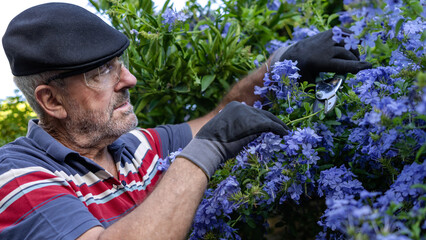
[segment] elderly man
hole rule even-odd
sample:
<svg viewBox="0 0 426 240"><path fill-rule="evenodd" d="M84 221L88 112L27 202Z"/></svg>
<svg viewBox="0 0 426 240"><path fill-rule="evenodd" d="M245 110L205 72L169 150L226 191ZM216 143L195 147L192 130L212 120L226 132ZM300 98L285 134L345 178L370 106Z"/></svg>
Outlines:
<svg viewBox="0 0 426 240"><path fill-rule="evenodd" d="M101 19L84 9L74 5L62 3L50 3L33 7L21 13L12 20L3 38L3 44L15 81L40 119L29 121L27 136L6 145L0 149L0 239L183 239L188 232L195 212L207 185L208 180L223 161L236 155L241 148L263 132L272 132L285 136L287 127L272 114L234 101L253 103L255 97L252 93L254 85L260 85L267 67L262 67L236 84L226 96L216 110L205 116L182 124L161 126L153 129L136 129L137 120L129 100L129 89L136 84L136 79L120 61L120 57L130 42L123 34L104 23ZM359 61L357 53L347 51L339 45L331 44L331 32L325 32L310 40L275 54L274 61L290 58L294 60L309 59L301 65L303 71L313 73L323 70L328 71L356 72L369 66ZM165 174L157 170L158 160L181 147L184 148ZM323 43L322 52L315 50ZM306 50L315 57L306 57Z"/></svg>

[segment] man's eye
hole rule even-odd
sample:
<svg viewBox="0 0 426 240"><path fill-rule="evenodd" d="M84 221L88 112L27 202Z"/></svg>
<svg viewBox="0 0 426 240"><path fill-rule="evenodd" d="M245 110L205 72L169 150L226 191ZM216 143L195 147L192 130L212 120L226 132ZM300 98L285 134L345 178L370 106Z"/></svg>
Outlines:
<svg viewBox="0 0 426 240"><path fill-rule="evenodd" d="M100 67L99 68L99 74L102 75L106 75L110 73L110 72L113 68L113 67L110 63L106 63L108 64L105 64Z"/></svg>

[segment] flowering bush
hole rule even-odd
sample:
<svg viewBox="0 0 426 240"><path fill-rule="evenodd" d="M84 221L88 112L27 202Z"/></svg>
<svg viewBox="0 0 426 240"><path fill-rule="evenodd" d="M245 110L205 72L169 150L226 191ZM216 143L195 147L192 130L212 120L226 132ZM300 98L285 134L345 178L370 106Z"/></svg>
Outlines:
<svg viewBox="0 0 426 240"><path fill-rule="evenodd" d="M174 121L198 116L209 110L234 81L262 62L277 48L286 46L324 30L333 28L334 41L344 41L346 49L359 48L362 59L373 63L374 67L354 75L348 74L338 94L338 101L333 111L325 114L323 109L314 112L315 93L313 84L297 82L300 77L296 63L289 60L277 62L265 76L264 85L254 88L254 93L262 96L263 101L255 103L254 107L267 109L284 121L292 130L282 138L271 133L265 133L251 143L234 159L227 161L213 177L197 212L190 235L190 239L259 239L271 237L306 239L426 239L426 75L425 71L426 7L424 0L397 0L375 1L343 0L343 6L340 2L304 1L229 1L216 11L202 7L193 1L187 3L187 12L177 13L166 4L159 13L135 7L130 0L106 7L116 23L134 42L128 53L132 70L142 82L136 89L136 105L143 123L150 124L159 117L164 118L171 115L157 115L155 108L173 99L173 109L166 108L161 112L175 115ZM161 169L165 170L175 154L162 161ZM354 33L346 34L340 27L349 28ZM326 78L334 73L322 73L320 78Z"/></svg>

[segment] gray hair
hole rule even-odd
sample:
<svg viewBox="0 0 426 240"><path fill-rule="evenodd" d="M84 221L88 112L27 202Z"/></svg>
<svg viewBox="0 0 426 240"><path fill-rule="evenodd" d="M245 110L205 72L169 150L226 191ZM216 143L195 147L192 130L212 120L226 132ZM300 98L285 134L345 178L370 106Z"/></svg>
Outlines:
<svg viewBox="0 0 426 240"><path fill-rule="evenodd" d="M44 120L47 116L43 109L39 104L36 99L35 94L35 90L38 86L46 83L46 80L54 76L63 71L47 71L49 72L44 72L36 74L24 76L14 76L13 79L16 85L24 95L30 106L40 119L40 120ZM60 79L52 81L52 83L59 87L64 88L64 82Z"/></svg>

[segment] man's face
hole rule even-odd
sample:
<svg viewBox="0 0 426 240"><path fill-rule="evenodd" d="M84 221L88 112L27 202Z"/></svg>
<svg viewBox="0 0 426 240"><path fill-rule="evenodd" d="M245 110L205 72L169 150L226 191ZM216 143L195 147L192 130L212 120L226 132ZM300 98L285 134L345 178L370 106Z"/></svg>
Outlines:
<svg viewBox="0 0 426 240"><path fill-rule="evenodd" d="M87 82L82 75L75 76L66 84L67 92L65 96L64 106L66 107L67 117L65 120L65 126L68 132L72 132L78 136L86 136L85 147L96 146L99 141L108 140L115 140L123 134L135 128L137 124L137 118L133 111L133 107L130 103L129 96L129 88L135 86L136 80L132 74L125 68L120 68L117 75L118 79L108 86L101 89L90 87L86 84Z"/></svg>

